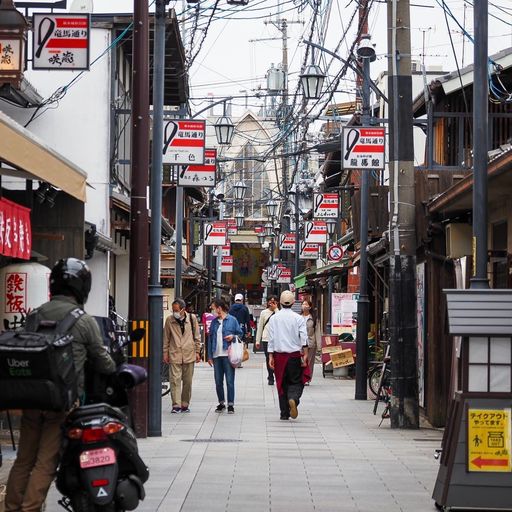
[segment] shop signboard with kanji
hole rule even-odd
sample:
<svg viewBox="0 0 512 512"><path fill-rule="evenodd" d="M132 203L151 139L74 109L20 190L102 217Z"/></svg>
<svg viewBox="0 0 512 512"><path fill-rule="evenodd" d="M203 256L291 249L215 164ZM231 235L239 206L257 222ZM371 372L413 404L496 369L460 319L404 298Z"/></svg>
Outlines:
<svg viewBox="0 0 512 512"><path fill-rule="evenodd" d="M476 409L468 408L468 435L467 439L468 445L468 472L512 472L511 455L511 409Z"/></svg>
<svg viewBox="0 0 512 512"><path fill-rule="evenodd" d="M213 251L214 257L218 255L219 248L221 251L221 255L224 256L230 256L231 254L231 244L229 240L228 239L226 245L222 246L223 247L217 246Z"/></svg>
<svg viewBox="0 0 512 512"><path fill-rule="evenodd" d="M216 165L217 149L205 149L204 156L205 163L202 165L194 165L184 166L178 173L178 185L181 186L204 187L209 188L215 187L216 181Z"/></svg>
<svg viewBox="0 0 512 512"><path fill-rule="evenodd" d="M187 166L194 165L205 165L205 120L170 120L165 124L164 131L163 163L174 165L183 165Z"/></svg>
<svg viewBox="0 0 512 512"><path fill-rule="evenodd" d="M327 225L325 221L318 221L314 220L305 222L304 230L305 230L305 243L323 244L327 243L328 234Z"/></svg>
<svg viewBox="0 0 512 512"><path fill-rule="evenodd" d="M291 276L292 272L290 268L285 267L281 269L276 281L279 284L289 284L291 281Z"/></svg>
<svg viewBox="0 0 512 512"><path fill-rule="evenodd" d="M227 242L227 231L226 224L223 220L211 223L204 223L204 245L209 246L225 246Z"/></svg>
<svg viewBox="0 0 512 512"><path fill-rule="evenodd" d="M337 218L339 211L339 195L336 193L320 193L314 194L313 209L313 218Z"/></svg>
<svg viewBox="0 0 512 512"><path fill-rule="evenodd" d="M31 254L32 239L30 217L30 209L24 207L6 199L2 198L0 201L0 253L4 256L26 260L30 260Z"/></svg>
<svg viewBox="0 0 512 512"><path fill-rule="evenodd" d="M228 233L228 236L234 236L238 234L238 229L236 221L236 219L232 218L227 218L229 219L225 219L227 224Z"/></svg>
<svg viewBox="0 0 512 512"><path fill-rule="evenodd" d="M319 245L314 243L308 243L304 241L300 241L299 246L299 259L311 259L316 260L319 256Z"/></svg>
<svg viewBox="0 0 512 512"><path fill-rule="evenodd" d="M347 170L352 169L385 169L385 128L377 127L351 127L343 127L342 144L342 168Z"/></svg>
<svg viewBox="0 0 512 512"><path fill-rule="evenodd" d="M33 18L33 44L32 65L33 69L42 70L89 70L90 43L90 14L66 14L34 13Z"/></svg>
<svg viewBox="0 0 512 512"><path fill-rule="evenodd" d="M286 251L293 251L295 250L295 246L296 234L294 233L285 233L279 235L279 250Z"/></svg>
<svg viewBox="0 0 512 512"><path fill-rule="evenodd" d="M229 273L233 272L233 256L222 256L221 263L221 272L225 273Z"/></svg>

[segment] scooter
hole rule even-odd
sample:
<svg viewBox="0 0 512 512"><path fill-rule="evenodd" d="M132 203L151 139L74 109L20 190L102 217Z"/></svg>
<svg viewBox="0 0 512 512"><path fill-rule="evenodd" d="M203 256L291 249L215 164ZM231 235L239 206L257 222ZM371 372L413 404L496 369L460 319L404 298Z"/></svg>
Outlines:
<svg viewBox="0 0 512 512"><path fill-rule="evenodd" d="M112 376L89 379L89 385L93 390L89 395L88 403L76 409L69 414L64 425L65 441L63 457L57 472L56 487L64 497L58 503L69 512L117 512L135 510L140 502L145 497L144 484L149 479L149 471L138 453L136 438L127 415L128 407L127 390L145 381L147 377L145 369L137 366L120 363L123 358L119 355L125 342L112 344L111 354L118 365L118 371ZM136 341L144 336L144 329L138 329L131 334L128 341ZM103 392L99 393L100 382L103 384ZM99 404L98 397L103 399Z"/></svg>

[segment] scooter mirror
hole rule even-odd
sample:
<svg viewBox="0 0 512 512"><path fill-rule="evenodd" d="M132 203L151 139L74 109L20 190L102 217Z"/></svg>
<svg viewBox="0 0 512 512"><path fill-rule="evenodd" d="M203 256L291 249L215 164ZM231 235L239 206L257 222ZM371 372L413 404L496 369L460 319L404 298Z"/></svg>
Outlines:
<svg viewBox="0 0 512 512"><path fill-rule="evenodd" d="M129 340L133 342L134 341L139 341L145 336L146 332L147 331L143 328L137 328L132 331L129 336Z"/></svg>

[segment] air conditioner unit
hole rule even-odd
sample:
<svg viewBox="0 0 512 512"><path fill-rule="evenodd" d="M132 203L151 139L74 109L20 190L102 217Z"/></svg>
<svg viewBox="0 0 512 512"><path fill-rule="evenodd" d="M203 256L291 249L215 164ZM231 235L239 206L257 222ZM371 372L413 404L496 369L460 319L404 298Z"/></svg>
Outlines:
<svg viewBox="0 0 512 512"><path fill-rule="evenodd" d="M471 255L472 253L472 226L468 224L458 223L451 223L446 225L446 255L451 258L459 258Z"/></svg>

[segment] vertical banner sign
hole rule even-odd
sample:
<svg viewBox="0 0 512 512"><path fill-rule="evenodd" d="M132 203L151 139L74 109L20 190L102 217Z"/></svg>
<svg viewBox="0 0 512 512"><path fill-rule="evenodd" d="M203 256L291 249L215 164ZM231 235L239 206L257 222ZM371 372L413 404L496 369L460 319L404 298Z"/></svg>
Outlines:
<svg viewBox="0 0 512 512"><path fill-rule="evenodd" d="M468 409L468 433L467 437L468 449L468 472L512 472L511 457L511 408L507 409Z"/></svg>
<svg viewBox="0 0 512 512"><path fill-rule="evenodd" d="M42 70L88 70L90 57L90 14L64 14L34 13L33 18L33 48L32 63L33 69Z"/></svg>
<svg viewBox="0 0 512 512"><path fill-rule="evenodd" d="M326 221L307 221L304 228L305 230L305 243L322 244L327 244L328 233Z"/></svg>
<svg viewBox="0 0 512 512"><path fill-rule="evenodd" d="M337 193L320 193L318 194L314 194L314 198L313 205L314 206L313 215L314 218L337 218L339 210L339 197Z"/></svg>
<svg viewBox="0 0 512 512"><path fill-rule="evenodd" d="M163 163L167 163L173 165L181 165L185 166L194 165L205 165L205 120L171 120L166 123L164 129ZM187 171L182 169L180 172L182 180Z"/></svg>
<svg viewBox="0 0 512 512"><path fill-rule="evenodd" d="M227 220L226 218L227 226L227 232L228 236L234 236L238 234L238 229L236 221L236 219L232 218L228 218Z"/></svg>
<svg viewBox="0 0 512 512"><path fill-rule="evenodd" d="M294 233L288 233L284 234L280 234L279 237L279 250L286 251L294 251L295 249L295 240L296 234Z"/></svg>
<svg viewBox="0 0 512 512"><path fill-rule="evenodd" d="M280 275L278 277L276 282L279 284L287 284L291 283L291 275L292 273L290 268L285 267L281 269Z"/></svg>
<svg viewBox="0 0 512 512"><path fill-rule="evenodd" d="M304 241L300 241L299 246L299 259L311 259L316 260L319 256L319 245L314 243L308 243Z"/></svg>
<svg viewBox="0 0 512 512"><path fill-rule="evenodd" d="M221 263L221 272L224 273L229 273L233 272L233 256L222 256Z"/></svg>
<svg viewBox="0 0 512 512"><path fill-rule="evenodd" d="M204 187L210 188L215 187L216 181L216 163L217 149L205 149L204 156L205 161L204 165L193 165L185 166L178 172L178 185L181 186Z"/></svg>
<svg viewBox="0 0 512 512"><path fill-rule="evenodd" d="M342 169L385 169L385 128L377 127L344 127L342 138Z"/></svg>
<svg viewBox="0 0 512 512"><path fill-rule="evenodd" d="M1 198L0 201L0 254L11 257L22 259L29 260L31 256L32 237L30 219L30 209L24 207L6 199Z"/></svg>
<svg viewBox="0 0 512 512"><path fill-rule="evenodd" d="M222 221L217 221L219 222L207 223L204 224L204 245L215 246L225 246L227 239L226 233L227 235L226 223Z"/></svg>

